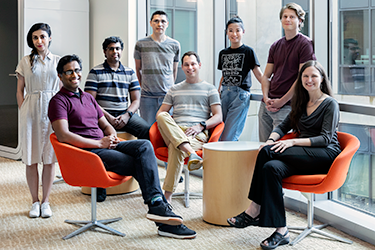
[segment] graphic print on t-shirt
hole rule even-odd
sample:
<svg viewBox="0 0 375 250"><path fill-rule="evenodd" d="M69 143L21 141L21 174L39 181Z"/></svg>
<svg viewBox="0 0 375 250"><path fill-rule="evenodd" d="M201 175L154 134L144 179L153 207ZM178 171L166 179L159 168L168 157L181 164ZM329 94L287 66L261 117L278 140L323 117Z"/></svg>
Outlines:
<svg viewBox="0 0 375 250"><path fill-rule="evenodd" d="M241 73L243 69L243 67L245 55L244 53L234 53L232 54L226 54L222 55L222 59L223 65L222 63L223 81L222 85L233 86L240 86L242 82L242 77Z"/></svg>

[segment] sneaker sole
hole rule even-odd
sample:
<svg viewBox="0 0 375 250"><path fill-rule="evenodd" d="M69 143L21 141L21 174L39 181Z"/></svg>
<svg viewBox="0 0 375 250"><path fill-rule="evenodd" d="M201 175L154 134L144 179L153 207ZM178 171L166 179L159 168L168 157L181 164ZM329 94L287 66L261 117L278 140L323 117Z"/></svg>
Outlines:
<svg viewBox="0 0 375 250"><path fill-rule="evenodd" d="M191 171L197 170L201 168L203 163L203 160L193 160L189 162L188 165L188 170Z"/></svg>
<svg viewBox="0 0 375 250"><path fill-rule="evenodd" d="M174 226L181 225L183 222L182 218L172 217L165 217L152 214L147 214L146 218L152 221L160 223Z"/></svg>
<svg viewBox="0 0 375 250"><path fill-rule="evenodd" d="M179 235L166 232L158 230L158 234L161 236L169 237L179 239L192 239L196 238L197 234L191 235Z"/></svg>

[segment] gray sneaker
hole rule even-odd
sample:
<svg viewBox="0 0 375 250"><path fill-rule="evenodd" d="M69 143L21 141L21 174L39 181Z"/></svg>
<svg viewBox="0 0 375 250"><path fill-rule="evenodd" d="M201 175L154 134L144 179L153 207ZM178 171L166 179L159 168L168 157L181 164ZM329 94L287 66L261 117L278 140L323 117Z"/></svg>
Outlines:
<svg viewBox="0 0 375 250"><path fill-rule="evenodd" d="M192 171L197 170L201 168L203 163L203 159L199 156L196 154L192 154L189 156L188 167L189 171Z"/></svg>
<svg viewBox="0 0 375 250"><path fill-rule="evenodd" d="M176 226L174 226L162 224L163 225L160 225L158 229L158 233L160 236L164 236L169 237L180 239L193 239L197 236L196 232L188 228L184 225L183 224Z"/></svg>

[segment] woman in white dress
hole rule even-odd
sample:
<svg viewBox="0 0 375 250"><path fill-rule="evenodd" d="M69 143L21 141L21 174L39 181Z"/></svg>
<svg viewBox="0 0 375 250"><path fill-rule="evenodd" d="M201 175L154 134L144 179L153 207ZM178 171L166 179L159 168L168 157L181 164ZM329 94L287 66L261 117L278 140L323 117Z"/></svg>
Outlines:
<svg viewBox="0 0 375 250"><path fill-rule="evenodd" d="M20 132L22 155L22 160L26 165L26 178L32 198L32 206L29 215L32 219L41 216L45 218L52 216L52 212L49 203L49 196L54 178L56 157L49 139L52 129L47 114L49 102L53 95L58 92L61 87L61 83L56 72L56 68L60 57L52 54L49 50L49 46L51 42L51 30L49 25L44 23L37 23L32 26L27 35L27 44L32 49L31 54L22 58L17 67L16 71L18 79L17 86L17 101L20 112ZM42 180L42 185L43 197L40 204L38 192L39 182L38 163L43 163Z"/></svg>

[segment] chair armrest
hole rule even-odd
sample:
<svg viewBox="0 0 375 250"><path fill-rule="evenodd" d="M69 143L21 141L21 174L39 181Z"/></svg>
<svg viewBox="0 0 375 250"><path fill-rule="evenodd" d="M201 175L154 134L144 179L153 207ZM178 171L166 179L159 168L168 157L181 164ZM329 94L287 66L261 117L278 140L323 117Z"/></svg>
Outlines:
<svg viewBox="0 0 375 250"><path fill-rule="evenodd" d="M224 122L219 123L217 126L213 127L215 128L210 129L210 137L208 141L209 142L217 142L219 139L224 129ZM211 131L212 129L212 133Z"/></svg>
<svg viewBox="0 0 375 250"><path fill-rule="evenodd" d="M161 135L157 125L157 122L154 122L150 128L149 133L150 141L155 149L162 147L167 147Z"/></svg>

